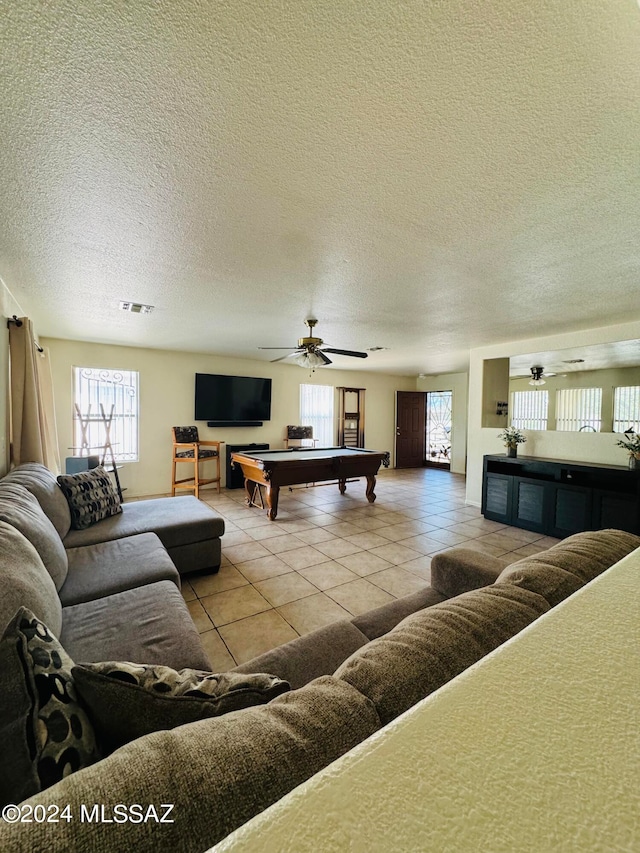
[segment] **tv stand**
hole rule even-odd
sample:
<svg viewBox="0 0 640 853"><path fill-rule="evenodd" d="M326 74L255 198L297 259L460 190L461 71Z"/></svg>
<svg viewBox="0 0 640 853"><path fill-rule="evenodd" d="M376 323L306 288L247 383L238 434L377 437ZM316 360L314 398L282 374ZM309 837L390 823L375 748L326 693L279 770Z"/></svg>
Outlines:
<svg viewBox="0 0 640 853"><path fill-rule="evenodd" d="M621 466L521 456L510 458L503 455L485 455L484 462L482 512L486 518L555 537L562 538L581 531L608 528L616 528L640 534L640 471Z"/></svg>

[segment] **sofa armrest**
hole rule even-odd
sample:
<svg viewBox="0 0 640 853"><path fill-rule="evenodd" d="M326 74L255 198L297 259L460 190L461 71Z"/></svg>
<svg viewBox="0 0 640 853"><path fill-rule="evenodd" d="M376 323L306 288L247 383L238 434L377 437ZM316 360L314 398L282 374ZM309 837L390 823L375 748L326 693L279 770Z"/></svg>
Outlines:
<svg viewBox="0 0 640 853"><path fill-rule="evenodd" d="M504 560L475 550L464 548L455 548L434 555L431 562L431 586L447 598L453 597L465 592L492 584L506 566Z"/></svg>

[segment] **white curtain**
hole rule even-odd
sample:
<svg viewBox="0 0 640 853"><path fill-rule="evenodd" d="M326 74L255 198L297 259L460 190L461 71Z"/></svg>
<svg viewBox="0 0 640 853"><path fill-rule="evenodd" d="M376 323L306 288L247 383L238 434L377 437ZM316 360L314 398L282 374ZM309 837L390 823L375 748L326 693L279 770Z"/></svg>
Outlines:
<svg viewBox="0 0 640 853"><path fill-rule="evenodd" d="M313 436L316 441L316 446L323 447L330 447L334 445L334 397L335 391L333 386L300 384L300 425L313 426Z"/></svg>
<svg viewBox="0 0 640 853"><path fill-rule="evenodd" d="M32 322L27 318L9 322L11 435L11 461L14 466L27 462L40 462L56 474L60 473L60 465L50 360L47 349L40 352L35 342Z"/></svg>

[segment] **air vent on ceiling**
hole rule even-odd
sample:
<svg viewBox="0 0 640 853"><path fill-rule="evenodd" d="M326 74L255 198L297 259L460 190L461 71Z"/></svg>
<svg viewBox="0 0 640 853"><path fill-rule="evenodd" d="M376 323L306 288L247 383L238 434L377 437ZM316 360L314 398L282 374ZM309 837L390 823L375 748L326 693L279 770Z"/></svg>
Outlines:
<svg viewBox="0 0 640 853"><path fill-rule="evenodd" d="M119 305L119 309L133 313L148 314L152 312L155 306L140 303L125 301L120 301Z"/></svg>

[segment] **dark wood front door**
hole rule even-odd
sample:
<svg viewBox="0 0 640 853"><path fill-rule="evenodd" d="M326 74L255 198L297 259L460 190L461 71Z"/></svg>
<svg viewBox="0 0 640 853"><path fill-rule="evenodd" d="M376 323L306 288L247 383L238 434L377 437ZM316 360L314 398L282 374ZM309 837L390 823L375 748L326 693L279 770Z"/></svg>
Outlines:
<svg viewBox="0 0 640 853"><path fill-rule="evenodd" d="M396 420L396 467L404 468L423 467L425 459L425 447L426 435L425 430L426 396L425 392L409 392L397 391Z"/></svg>

